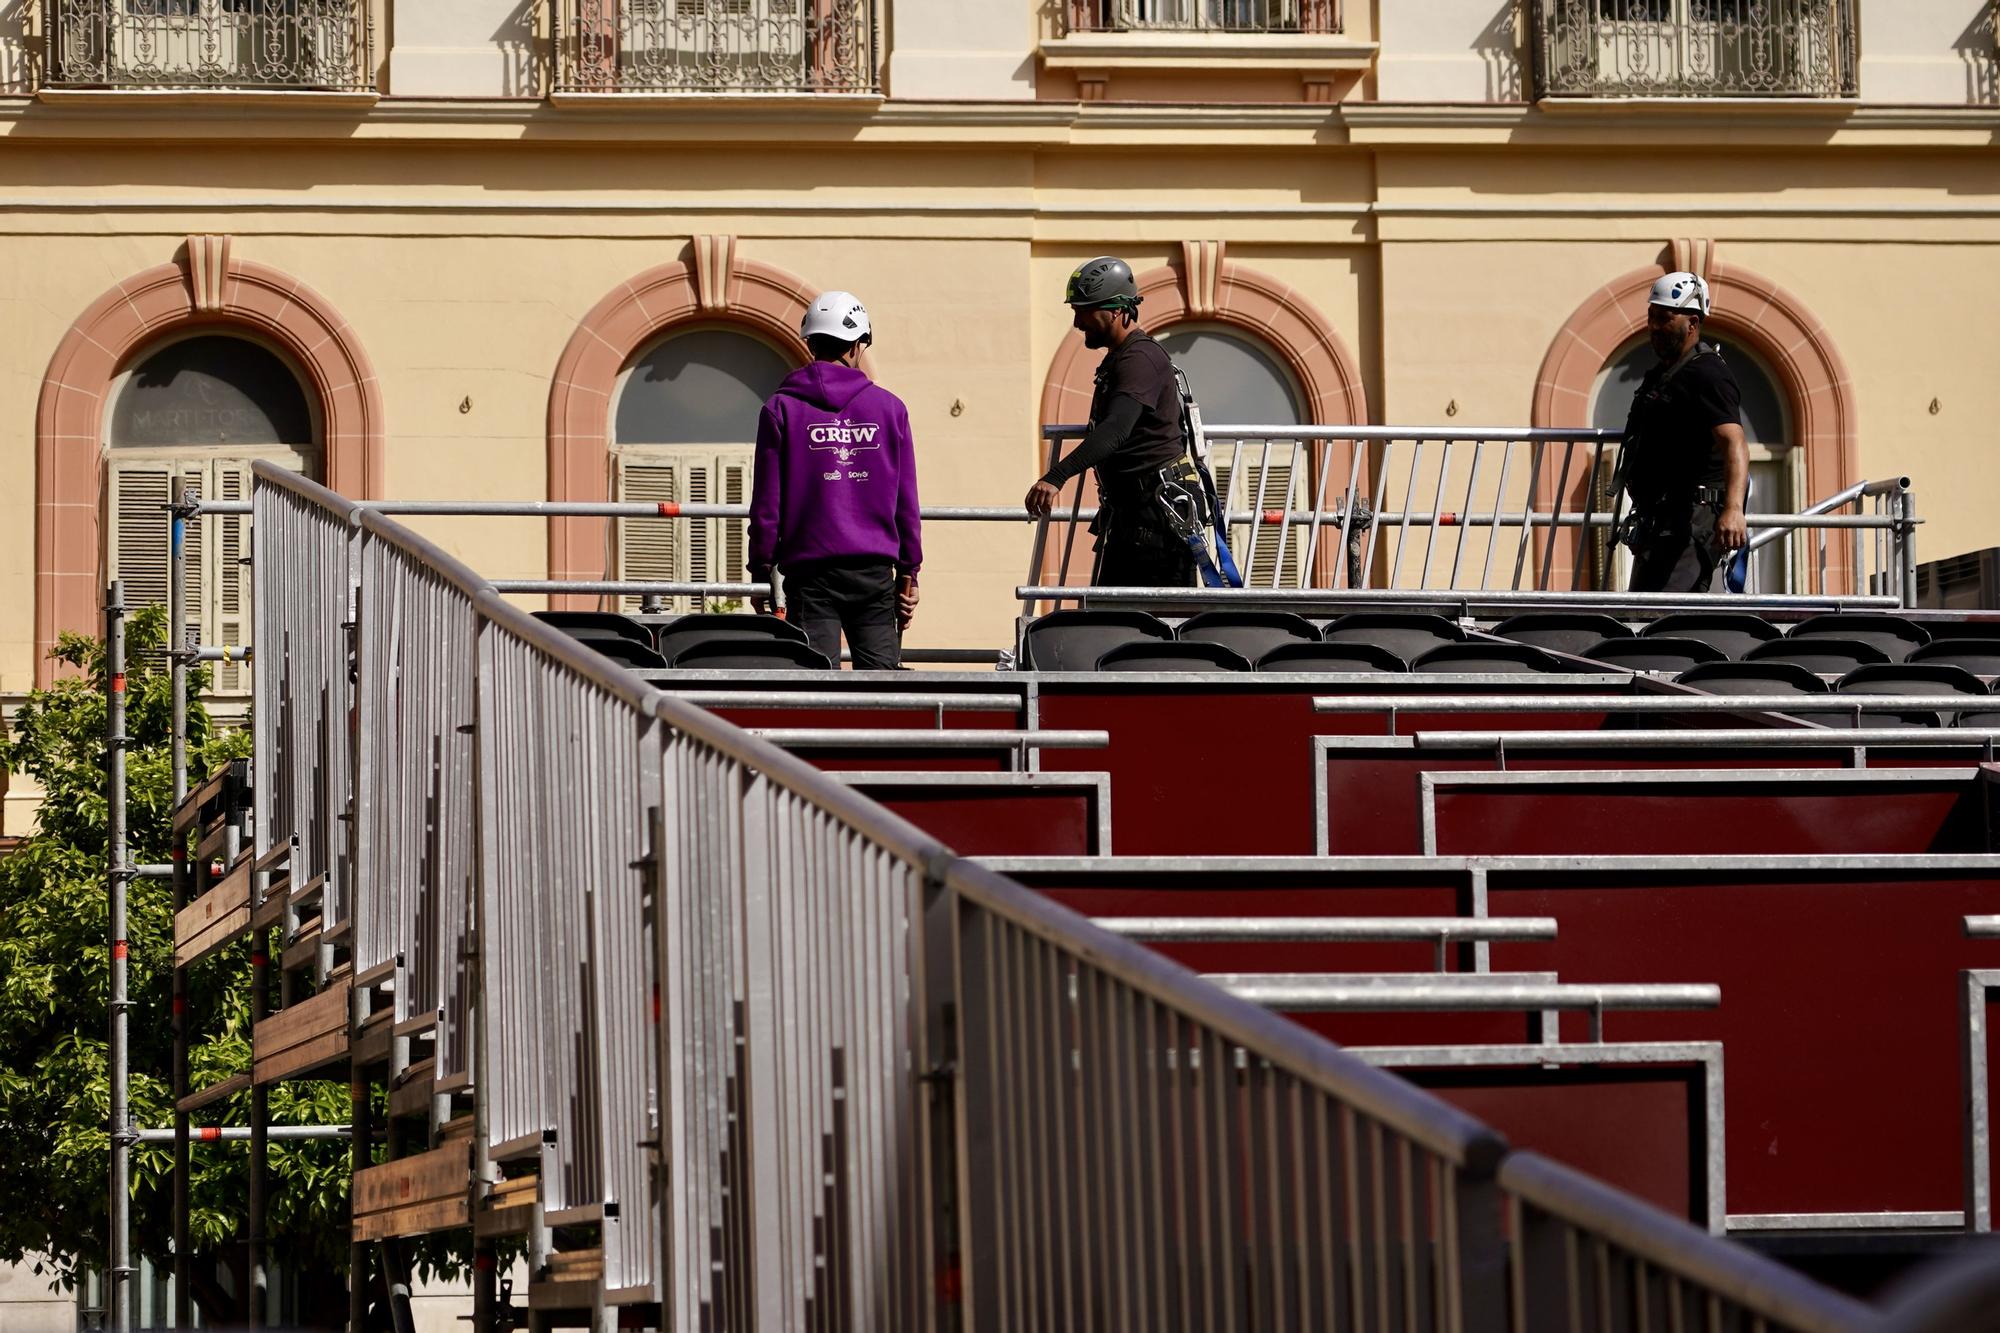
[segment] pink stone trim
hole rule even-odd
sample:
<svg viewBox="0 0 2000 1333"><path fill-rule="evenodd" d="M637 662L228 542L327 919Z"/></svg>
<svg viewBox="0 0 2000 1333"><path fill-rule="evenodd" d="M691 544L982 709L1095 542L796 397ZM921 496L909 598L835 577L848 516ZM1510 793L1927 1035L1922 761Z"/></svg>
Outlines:
<svg viewBox="0 0 2000 1333"><path fill-rule="evenodd" d="M1710 327L1753 348L1772 367L1791 406L1797 446L1805 451L1807 502L1858 481L1858 409L1845 365L1827 330L1795 295L1746 268L1715 261L1711 250L1708 272L1713 308ZM1531 421L1538 427L1577 428L1590 426L1591 391L1605 363L1621 344L1644 328L1646 299L1652 284L1666 269L1649 267L1632 270L1601 287L1569 316L1546 355L1534 391ZM1569 588L1578 549L1576 537L1559 540L1550 575L1552 587ZM1852 582L1852 559L1845 543L1828 543L1828 586L1836 590ZM1575 470L1564 508L1575 510L1584 500L1583 468ZM1541 483L1543 495L1555 491L1560 457L1545 461Z"/></svg>
<svg viewBox="0 0 2000 1333"><path fill-rule="evenodd" d="M45 686L55 674L48 655L61 631L95 632L105 569L101 540L103 414L113 379L142 347L177 329L193 326L254 330L285 350L304 372L322 410L326 484L354 498L377 498L383 490L384 406L371 363L344 320L320 294L277 269L235 259L224 245L199 257L204 264L222 263L222 272L195 275L181 263L161 265L127 279L100 296L79 316L59 345L46 371L37 410L35 680ZM217 305L197 311L197 282Z"/></svg>
<svg viewBox="0 0 2000 1333"><path fill-rule="evenodd" d="M1217 242L1215 272L1195 274L1199 295L1191 304L1181 271L1166 266L1138 275L1142 324L1155 335L1181 322L1212 322L1243 329L1278 353L1299 382L1309 423L1348 426L1369 422L1369 408L1358 362L1326 317L1303 296L1282 281L1230 259ZM1081 334L1072 328L1053 356L1042 396L1041 419L1044 426L1087 422L1099 353L1086 349ZM1088 583L1091 566L1090 540L1073 533L1067 580L1075 585ZM1043 582L1050 583L1059 575L1065 553L1054 543L1044 554ZM1336 444L1329 476L1346 477L1352 445ZM1314 572L1314 583L1324 583L1333 569L1330 550ZM1094 484L1088 474L1080 480L1086 508L1095 502ZM1214 300L1213 312L1196 314L1192 306Z"/></svg>
<svg viewBox="0 0 2000 1333"><path fill-rule="evenodd" d="M620 372L636 353L674 325L715 320L719 311L704 306L698 272L690 263L673 262L642 273L605 296L583 317L559 360L549 400L547 487L551 501L601 501L609 499L611 410ZM737 257L732 246L723 317L776 343L802 365L810 357L798 327L816 291L799 278L775 267ZM607 521L601 518L553 517L548 522L549 577L557 579L601 579L606 577ZM595 597L566 595L550 598L553 607L584 610L598 603Z"/></svg>

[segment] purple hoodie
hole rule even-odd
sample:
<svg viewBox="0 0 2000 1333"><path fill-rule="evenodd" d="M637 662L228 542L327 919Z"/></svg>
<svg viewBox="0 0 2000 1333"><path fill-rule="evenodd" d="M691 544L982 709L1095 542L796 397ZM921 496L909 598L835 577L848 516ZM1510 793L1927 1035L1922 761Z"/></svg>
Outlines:
<svg viewBox="0 0 2000 1333"><path fill-rule="evenodd" d="M899 573L915 574L922 560L915 460L906 407L895 395L873 384L863 372L834 362L816 361L790 374L760 413L750 509L748 567L753 572L825 559L871 557L894 562Z"/></svg>

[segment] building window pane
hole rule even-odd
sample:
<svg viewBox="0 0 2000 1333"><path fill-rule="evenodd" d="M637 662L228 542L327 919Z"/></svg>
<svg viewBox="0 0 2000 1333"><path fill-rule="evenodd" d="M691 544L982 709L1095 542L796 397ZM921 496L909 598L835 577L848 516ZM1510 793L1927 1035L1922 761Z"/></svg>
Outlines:
<svg viewBox="0 0 2000 1333"><path fill-rule="evenodd" d="M313 437L311 412L298 379L277 355L257 343L222 335L204 335L174 342L144 358L124 379L112 410L109 441L112 447L201 447L310 446Z"/></svg>
<svg viewBox="0 0 2000 1333"><path fill-rule="evenodd" d="M627 373L617 406L615 434L618 444L707 444L754 441L759 411L792 367L781 354L757 338L724 329L705 329L669 337L640 356Z"/></svg>

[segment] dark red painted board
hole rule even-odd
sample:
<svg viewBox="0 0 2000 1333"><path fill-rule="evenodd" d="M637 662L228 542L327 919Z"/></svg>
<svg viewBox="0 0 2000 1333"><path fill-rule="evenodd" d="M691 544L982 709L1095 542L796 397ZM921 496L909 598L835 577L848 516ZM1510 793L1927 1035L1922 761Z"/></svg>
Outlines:
<svg viewBox="0 0 2000 1333"><path fill-rule="evenodd" d="M1101 854L1097 824L1097 794L1094 789L1074 788L1041 789L1017 787L980 788L952 785L894 786L870 783L858 790L965 856L1087 856Z"/></svg>
<svg viewBox="0 0 2000 1333"><path fill-rule="evenodd" d="M1503 1068L1462 1071L1403 1069L1394 1071L1496 1129L1517 1149L1534 1150L1701 1226L1708 1224L1701 1066L1578 1066L1565 1069Z"/></svg>
<svg viewBox="0 0 2000 1333"><path fill-rule="evenodd" d="M1428 772L1498 771L1500 763L1492 754L1368 748L1328 751L1326 784L1328 851L1338 855L1421 855L1421 773ZM1506 768L1510 771L1669 771L1679 769L1834 769L1848 767L1852 750L1683 750L1644 752L1608 747L1601 751L1507 751ZM1948 755L1905 750L1895 756L1895 767L1966 766L1975 761L1970 752ZM1889 766L1887 756L1871 760L1877 766Z"/></svg>
<svg viewBox="0 0 2000 1333"><path fill-rule="evenodd" d="M1043 677L1038 718L1043 728L1107 730L1111 741L1106 750L1044 751L1041 768L1051 771L1109 771L1118 852L1136 855L1308 855L1314 852L1313 735L1386 735L1386 714L1315 714L1313 698L1355 691L1330 686L1195 688L1145 684L1095 684ZM1597 728L1603 714L1549 714L1453 715L1448 724L1433 714L1428 724L1487 729ZM1406 732L1418 714L1399 714L1398 729Z"/></svg>
<svg viewBox="0 0 2000 1333"><path fill-rule="evenodd" d="M1653 783L1627 773L1587 784L1442 786L1434 794L1437 853L1444 855L1517 856L1571 855L1934 854L1979 853L1987 851L1982 787L1964 778L1828 782L1796 777L1721 784Z"/></svg>
<svg viewBox="0 0 2000 1333"><path fill-rule="evenodd" d="M1965 940L1962 917L2000 912L2000 876L1984 871L1758 876L1749 872L1662 871L1616 877L1582 872L1491 871L1487 887L1494 916L1553 916L1560 924L1556 942L1493 945L1493 967L1508 970L1555 970L1567 982L1714 982L1722 987L1719 1011L1608 1015L1606 1038L1613 1041L1717 1040L1725 1045L1729 1211L1735 1213L1943 1211L1961 1208L1957 987L1962 967L2000 965L2000 942ZM1565 1039L1581 1039L1583 1024L1565 1019Z"/></svg>

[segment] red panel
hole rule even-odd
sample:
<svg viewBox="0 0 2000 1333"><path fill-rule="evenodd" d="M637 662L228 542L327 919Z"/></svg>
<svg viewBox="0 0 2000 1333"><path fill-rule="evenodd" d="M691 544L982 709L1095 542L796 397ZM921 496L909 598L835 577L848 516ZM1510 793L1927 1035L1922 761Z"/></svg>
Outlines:
<svg viewBox="0 0 2000 1333"><path fill-rule="evenodd" d="M2000 911L2000 878L1980 873L1860 881L1827 874L1789 881L1662 871L1608 880L1579 873L1559 877L1495 871L1488 882L1492 914L1553 916L1561 923L1557 942L1492 946L1495 969L1555 970L1569 982L1714 982L1721 986L1722 1008L1713 1012L1617 1013L1606 1019L1609 1040L1719 1040L1725 1045L1729 1206L1732 1213L1916 1210L1939 1211L1961 1208L1957 985L1959 968L1995 964L1996 945L1963 938L1962 916Z"/></svg>
<svg viewBox="0 0 2000 1333"><path fill-rule="evenodd" d="M1075 856L1099 854L1095 832L1096 792L1075 790L987 789L942 786L880 789L872 786L863 790L869 797L966 856L1028 855Z"/></svg>
<svg viewBox="0 0 2000 1333"><path fill-rule="evenodd" d="M1499 763L1490 755L1448 755L1435 751L1369 749L1329 752L1327 763L1327 784L1329 851L1343 855L1413 855L1421 853L1420 774L1424 772L1496 771ZM1508 752L1506 767L1511 771L1667 771L1681 769L1826 769L1847 767L1852 751L1678 751L1647 753L1607 747L1604 751ZM1972 761L1962 754L1943 759L1906 750L1896 760L1895 767L1965 766ZM1888 766L1888 759L1878 757L1876 766Z"/></svg>
<svg viewBox="0 0 2000 1333"><path fill-rule="evenodd" d="M1095 728L1111 733L1108 750L1045 752L1041 767L1053 771L1108 771L1112 777L1113 820L1119 853L1139 855L1199 854L1308 855L1315 850L1311 737L1318 735L1384 735L1386 714L1315 714L1310 707L1314 698L1355 691L1331 686L1200 688L1139 684L1109 686L1044 677L1038 719L1044 728ZM1509 729L1596 728L1604 719L1596 714L1507 714L1428 717L1428 725ZM1398 730L1407 732L1421 715L1398 715Z"/></svg>
<svg viewBox="0 0 2000 1333"><path fill-rule="evenodd" d="M1476 787L1439 789L1435 803L1439 855L1573 855L1898 854L1983 852L1987 849L1979 791L1965 780L1833 783L1781 779L1711 788L1693 784L1649 784L1630 776L1608 776L1606 782L1566 787Z"/></svg>
<svg viewBox="0 0 2000 1333"><path fill-rule="evenodd" d="M1538 1151L1703 1227L1707 1223L1699 1069L1679 1074L1664 1068L1580 1067L1555 1071L1515 1068L1463 1072L1413 1069L1395 1071L1498 1130L1516 1148Z"/></svg>

